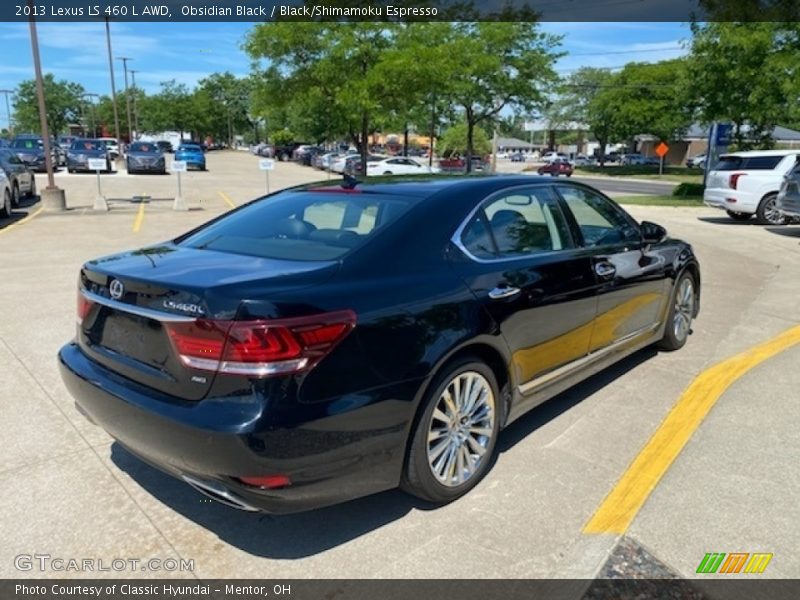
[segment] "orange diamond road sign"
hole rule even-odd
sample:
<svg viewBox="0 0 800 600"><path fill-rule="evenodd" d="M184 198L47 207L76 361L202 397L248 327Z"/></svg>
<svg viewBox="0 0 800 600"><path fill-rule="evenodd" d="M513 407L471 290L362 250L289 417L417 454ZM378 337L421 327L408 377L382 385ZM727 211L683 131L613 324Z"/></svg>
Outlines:
<svg viewBox="0 0 800 600"><path fill-rule="evenodd" d="M660 157L662 158L667 154L669 150L669 146L663 142L661 142L655 149L656 154Z"/></svg>

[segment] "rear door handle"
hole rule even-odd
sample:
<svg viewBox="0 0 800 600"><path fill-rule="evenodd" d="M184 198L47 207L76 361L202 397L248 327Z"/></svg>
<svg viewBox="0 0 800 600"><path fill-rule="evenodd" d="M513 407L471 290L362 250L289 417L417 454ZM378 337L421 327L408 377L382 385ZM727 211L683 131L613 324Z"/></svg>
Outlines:
<svg viewBox="0 0 800 600"><path fill-rule="evenodd" d="M514 287L509 287L496 287L490 291L488 295L490 299L499 299L508 298L516 295L520 293L521 289Z"/></svg>
<svg viewBox="0 0 800 600"><path fill-rule="evenodd" d="M616 269L614 265L606 261L602 261L595 264L594 268L597 275L603 278L609 278L614 276L616 272Z"/></svg>

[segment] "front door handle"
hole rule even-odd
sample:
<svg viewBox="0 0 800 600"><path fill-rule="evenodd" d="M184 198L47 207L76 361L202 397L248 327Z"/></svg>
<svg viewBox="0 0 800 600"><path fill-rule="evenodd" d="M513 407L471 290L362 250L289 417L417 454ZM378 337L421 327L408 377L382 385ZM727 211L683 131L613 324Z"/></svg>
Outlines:
<svg viewBox="0 0 800 600"><path fill-rule="evenodd" d="M496 287L489 292L489 298L494 300L508 298L519 294L521 290L518 288L505 286L507 287Z"/></svg>
<svg viewBox="0 0 800 600"><path fill-rule="evenodd" d="M613 277L616 273L616 269L614 265L607 261L603 261L595 264L594 268L597 275L603 278L608 278Z"/></svg>

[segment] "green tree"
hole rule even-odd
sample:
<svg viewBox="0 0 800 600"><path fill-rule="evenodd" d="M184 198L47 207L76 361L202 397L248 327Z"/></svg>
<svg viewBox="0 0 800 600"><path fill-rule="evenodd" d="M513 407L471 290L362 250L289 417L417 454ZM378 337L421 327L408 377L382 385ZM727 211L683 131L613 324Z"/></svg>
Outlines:
<svg viewBox="0 0 800 600"><path fill-rule="evenodd" d="M700 119L705 122L728 121L733 124L733 139L739 148L772 145L771 133L775 125L788 117L788 111L795 110L798 96L797 71L800 54L796 43L798 24L765 22L755 23L731 22L693 23L689 72L689 88Z"/></svg>
<svg viewBox="0 0 800 600"><path fill-rule="evenodd" d="M468 134L468 124L463 122L452 126L445 130L441 137L439 144L439 151L446 156L452 154L467 155L469 145ZM485 155L492 151L492 143L489 137L485 131L479 127L473 128L472 150L479 155Z"/></svg>
<svg viewBox="0 0 800 600"><path fill-rule="evenodd" d="M65 132L68 124L78 122L81 112L82 97L85 89L79 84L64 80L56 81L52 73L48 73L43 76L43 86L46 106L48 129L53 136ZM36 87L35 80L26 80L19 84L14 99L14 120L17 131L41 133Z"/></svg>
<svg viewBox="0 0 800 600"><path fill-rule="evenodd" d="M470 157L475 153L474 134L477 125L492 125L504 109L531 112L542 106L546 100L548 90L556 84L557 77L552 67L554 62L560 55L556 51L561 38L541 32L538 24L532 21L504 22L464 22L413 24L407 42L399 48L407 53L407 59L416 73L417 85L409 84L410 89L417 89L420 82L425 82L425 88L436 90L436 94L458 108L466 125L467 165L471 168Z"/></svg>
<svg viewBox="0 0 800 600"><path fill-rule="evenodd" d="M194 93L198 95L196 102L210 105L209 120L207 125L211 128L208 132L219 138L227 139L228 143L232 146L235 133L245 128L249 129L253 125L248 116L251 105L251 80L247 78L238 78L229 72L215 73L199 81L198 88Z"/></svg>

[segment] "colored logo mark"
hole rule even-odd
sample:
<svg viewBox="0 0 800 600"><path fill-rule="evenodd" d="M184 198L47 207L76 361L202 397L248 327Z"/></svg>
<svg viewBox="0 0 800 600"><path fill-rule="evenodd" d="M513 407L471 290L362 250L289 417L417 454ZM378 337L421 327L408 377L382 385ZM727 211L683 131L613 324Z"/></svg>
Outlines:
<svg viewBox="0 0 800 600"><path fill-rule="evenodd" d="M767 566L773 557L773 553L706 553L697 568L696 573L709 574L717 573L724 574L737 574L742 573L759 574L764 572Z"/></svg>

